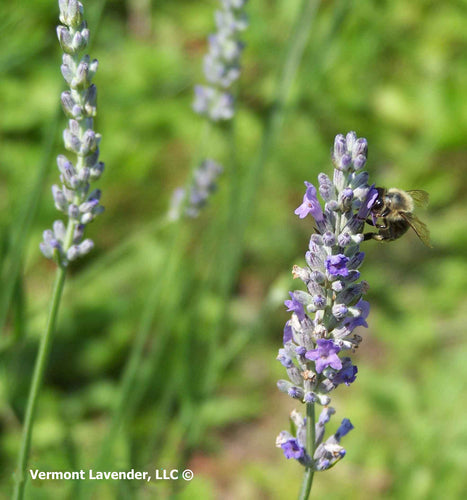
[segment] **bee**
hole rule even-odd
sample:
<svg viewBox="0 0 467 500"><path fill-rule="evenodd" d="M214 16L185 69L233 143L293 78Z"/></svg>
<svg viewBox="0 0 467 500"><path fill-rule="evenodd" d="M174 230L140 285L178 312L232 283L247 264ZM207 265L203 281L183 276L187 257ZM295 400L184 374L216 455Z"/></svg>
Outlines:
<svg viewBox="0 0 467 500"><path fill-rule="evenodd" d="M371 217L366 220L367 223L377 228L378 232L369 232L364 235L365 240L373 239L381 241L392 241L402 237L411 227L426 246L431 247L429 230L425 224L416 217L413 213L415 206L426 207L429 200L429 194L423 190L415 190L405 191L395 188L387 188L377 187L378 195L371 209ZM378 224L378 219L383 220Z"/></svg>

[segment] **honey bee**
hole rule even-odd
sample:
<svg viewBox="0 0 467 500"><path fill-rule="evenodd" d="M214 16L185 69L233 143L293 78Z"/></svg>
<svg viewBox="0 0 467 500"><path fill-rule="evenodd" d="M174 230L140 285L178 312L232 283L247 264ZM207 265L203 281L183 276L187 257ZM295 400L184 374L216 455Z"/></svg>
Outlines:
<svg viewBox="0 0 467 500"><path fill-rule="evenodd" d="M367 219L367 223L377 228L377 232L366 233L363 238L366 240L373 239L381 241L392 241L398 239L407 232L409 228L412 228L419 238L426 246L431 247L429 230L425 224L416 217L413 213L415 206L426 207L429 200L429 195L426 191L420 190L415 190L405 191L395 188L385 189L387 188L377 187L378 195L371 209L371 217ZM382 219L382 222L378 223L378 219Z"/></svg>

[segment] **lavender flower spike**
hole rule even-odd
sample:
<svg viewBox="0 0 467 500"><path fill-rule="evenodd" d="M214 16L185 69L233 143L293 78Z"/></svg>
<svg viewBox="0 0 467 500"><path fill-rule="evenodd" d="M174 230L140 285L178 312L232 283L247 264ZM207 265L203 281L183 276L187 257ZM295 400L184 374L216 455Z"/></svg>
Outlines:
<svg viewBox="0 0 467 500"><path fill-rule="evenodd" d="M244 45L239 39L238 34L248 26L246 17L242 9L247 0L220 0L221 10L216 11L215 16L217 28L217 32L208 37L209 48L204 60L204 72L208 85L195 85L195 99L193 105L194 111L214 122L229 120L234 116L234 98L228 90L239 77L241 71L240 60Z"/></svg>
<svg viewBox="0 0 467 500"><path fill-rule="evenodd" d="M297 417L296 411L292 418L296 430L295 436L285 431L280 433L276 444L281 448L287 458L294 458L308 470L308 476L315 471L325 470L335 465L346 453L339 440L353 428L348 419L344 419L336 434L323 441L326 425L335 410L328 406L331 399L329 394L339 385L350 385L356 378L358 369L352 363L348 354L355 351L362 339L353 330L358 326L367 326L366 319L369 312L369 304L361 298L368 289L368 284L360 279L359 268L363 261L364 255L359 246L363 239L362 231L377 193L374 187L368 185L368 174L361 171L366 162L368 146L366 139L359 139L353 131L345 136L339 135L335 138L332 160L335 167L332 180L322 172L318 177L318 189L307 181L303 203L294 211L300 218L313 217L316 233L311 236L308 250L305 255L306 267L294 266L293 276L303 281L306 291L293 291L285 302L291 315L284 328L283 345L277 358L286 369L290 382L282 379L278 384L279 389L295 399L299 399L306 404L307 418ZM323 411L315 427L314 420L314 404L323 405ZM322 205L318 199L318 192L323 200Z"/></svg>
<svg viewBox="0 0 467 500"><path fill-rule="evenodd" d="M68 127L63 131L64 146L70 153L71 159L64 155L58 155L57 160L61 185L52 185L52 191L55 207L69 219L67 229L61 220L54 221L53 230L46 230L40 248L45 257L55 260L60 267L66 267L69 262L85 255L93 249L93 241L84 238L84 227L105 209L100 203L101 192L95 189L90 193L90 182L99 179L104 169L104 164L99 161L99 147L101 136L92 129L96 111L97 90L92 80L97 70L98 62L82 54L89 41L89 31L83 18L83 5L77 0L59 0L60 20L62 24L57 27L58 40L64 53L61 72L69 88L61 94L61 101L65 114L68 118Z"/></svg>
<svg viewBox="0 0 467 500"><path fill-rule="evenodd" d="M198 216L201 210L207 203L209 197L217 188L217 179L222 174L223 170L222 166L212 160L208 159L202 162L199 167L195 170L193 178L187 196L186 189L182 187L178 188L173 192L168 218L173 221L178 220L183 214L190 218L194 218Z"/></svg>

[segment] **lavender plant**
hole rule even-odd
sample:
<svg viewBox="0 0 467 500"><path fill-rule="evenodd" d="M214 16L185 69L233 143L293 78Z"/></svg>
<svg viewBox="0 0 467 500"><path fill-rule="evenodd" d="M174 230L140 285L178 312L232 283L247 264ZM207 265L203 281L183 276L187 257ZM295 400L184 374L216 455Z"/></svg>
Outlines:
<svg viewBox="0 0 467 500"><path fill-rule="evenodd" d="M99 144L102 136L93 130L93 120L96 114L97 88L91 81L97 69L98 62L83 54L89 39L89 31L83 18L83 5L76 0L59 0L60 20L63 24L57 27L57 33L60 44L64 52L61 72L70 89L62 93L61 100L65 114L69 118L68 125L63 134L65 148L76 157L74 163L62 154L57 157L57 163L60 174L61 186L52 185L52 193L56 208L68 217L68 225L66 229L62 220L54 221L53 230L45 230L40 248L43 254L48 258L54 259L60 267L65 267L72 261L89 253L94 246L91 239L83 239L85 226L105 210L100 203L101 192L97 189L90 191L90 181L98 180L104 169L104 164L99 161Z"/></svg>
<svg viewBox="0 0 467 500"><path fill-rule="evenodd" d="M335 411L330 405L330 393L340 385L349 385L356 380L357 368L347 354L355 351L362 339L354 330L359 326L368 326L366 320L369 313L369 303L362 298L368 289L367 281L360 280L359 268L364 260L364 253L360 251L360 244L363 240L362 230L377 195L376 189L368 184L368 174L362 170L367 160L367 141L350 131L346 136L336 135L332 156L334 167L333 181L324 172L318 175L319 189L307 181L303 203L294 211L301 219L311 214L315 222L315 233L310 236L309 249L305 255L306 267L293 266L293 276L302 280L307 290L293 290L285 304L292 314L284 329L283 344L277 358L286 369L289 380L280 380L277 388L306 405L306 418L294 410L291 415L293 433L283 430L276 439L276 446L282 448L286 458L294 458L305 467L305 475L300 496L301 500L309 497L314 472L330 469L346 455L340 441L354 426L345 418L336 432L325 440L325 427ZM314 410L315 404L324 407L316 424ZM324 210L317 197L318 190L324 202Z"/></svg>
<svg viewBox="0 0 467 500"><path fill-rule="evenodd" d="M92 239L84 239L85 226L104 210L100 203L101 192L97 189L90 191L90 182L99 178L103 172L104 164L99 161L99 145L101 136L93 130L93 122L96 112L97 91L91 80L96 73L98 62L83 54L89 40L89 31L83 16L83 5L77 0L59 0L60 24L57 28L59 42L64 53L61 71L69 89L62 93L61 100L64 111L69 120L63 134L65 148L74 155L74 163L67 157L61 154L56 158L60 176L61 186L52 185L52 193L56 208L67 216L67 227L62 220L55 220L52 229L45 230L40 248L45 257L53 259L58 265L46 328L41 341L32 379L26 412L21 447L19 456L14 498L23 499L26 476L26 472L34 422L34 414L47 361L65 280L67 266L72 261L89 253L93 247Z"/></svg>

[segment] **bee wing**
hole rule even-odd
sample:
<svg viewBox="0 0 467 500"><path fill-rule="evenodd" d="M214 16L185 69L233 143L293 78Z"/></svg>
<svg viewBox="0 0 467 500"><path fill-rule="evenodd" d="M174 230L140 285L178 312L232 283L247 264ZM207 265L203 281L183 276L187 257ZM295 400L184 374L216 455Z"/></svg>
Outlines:
<svg viewBox="0 0 467 500"><path fill-rule="evenodd" d="M429 193L423 190L410 190L406 192L412 197L412 198L415 204L416 205L420 207L424 208L428 205L429 199Z"/></svg>
<svg viewBox="0 0 467 500"><path fill-rule="evenodd" d="M404 212L399 213L415 232L422 242L428 247L432 248L430 240L430 233L428 227L421 221L417 217L410 213Z"/></svg>

